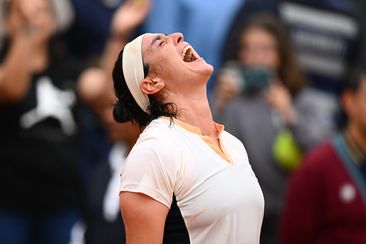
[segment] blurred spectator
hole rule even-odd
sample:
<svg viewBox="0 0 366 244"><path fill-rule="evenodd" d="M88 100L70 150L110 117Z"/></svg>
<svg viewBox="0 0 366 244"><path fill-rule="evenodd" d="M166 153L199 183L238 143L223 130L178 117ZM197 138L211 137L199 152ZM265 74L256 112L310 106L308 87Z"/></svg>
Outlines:
<svg viewBox="0 0 366 244"><path fill-rule="evenodd" d="M202 0L198 1L194 0L154 0L151 11L142 28L142 32L161 33L170 33L179 32L183 33L185 37L205 60L216 68L220 66L220 58L222 45L228 28L231 21L241 3L247 0ZM208 82L208 94L210 98L212 94L215 73Z"/></svg>
<svg viewBox="0 0 366 244"><path fill-rule="evenodd" d="M348 118L348 122L343 132L339 134L315 149L307 155L301 167L294 174L289 185L286 202L283 214L279 243L283 244L337 243L348 243L357 244L366 243L366 132L366 69L364 65L355 75L346 86L342 94L342 102L343 108Z"/></svg>
<svg viewBox="0 0 366 244"><path fill-rule="evenodd" d="M300 67L305 73L311 85L321 90L332 93L339 93L340 88L344 83L349 71L361 58L360 46L361 36L360 24L355 7L352 1L343 0L252 0L247 0L242 6L234 20L228 34L227 40L224 50L224 60L230 60L235 54L236 47L232 45L232 41L240 27L244 25L250 15L262 11L270 11L278 14L287 25L296 49L298 53L298 58Z"/></svg>
<svg viewBox="0 0 366 244"><path fill-rule="evenodd" d="M60 33L66 31L70 26L74 19L74 13L70 0L61 0L63 1L55 0L49 0L51 5L54 10L55 26L57 32ZM6 13L5 14L6 9L5 7L10 0L0 0L0 19L3 20ZM1 50L2 46L4 40L5 32L5 28L4 21L0 21L0 48Z"/></svg>
<svg viewBox="0 0 366 244"><path fill-rule="evenodd" d="M227 30L225 37L225 40L223 44L223 48L221 48L221 52L222 63L227 63L228 61L236 59L238 47L239 43L237 41L241 32L241 31L246 24L247 20L254 14L262 12L270 12L274 14L278 14L278 0L247 0L242 2Z"/></svg>
<svg viewBox="0 0 366 244"><path fill-rule="evenodd" d="M75 82L82 67L69 56L63 44L55 34L56 26L55 10L48 0L14 0L5 2L4 21L6 28L4 45L0 52L0 145L1 149L0 158L1 165L0 176L0 190L2 197L0 204L0 243L55 243L65 244L69 242L71 229L79 217L80 197L77 144L78 123L75 118L77 99L74 90Z"/></svg>
<svg viewBox="0 0 366 244"><path fill-rule="evenodd" d="M120 212L118 195L119 193L120 170L123 164L123 161L134 144L140 132L138 126L129 123L121 124L114 121L112 114L114 98L113 90L106 81L108 80L106 75L101 69L90 69L81 76L78 86L79 93L83 99L95 112L102 121L111 144L107 155L94 165L90 165L91 169L88 181L87 194L87 206L85 220L86 227L85 240L86 244L125 243L125 236L123 223Z"/></svg>
<svg viewBox="0 0 366 244"><path fill-rule="evenodd" d="M301 158L302 151L317 143L333 131L324 114L320 113L317 109L324 106L322 96L316 91L305 86L305 82L296 64L296 60L286 28L281 23L273 14L267 13L252 16L240 33L236 60L228 65L225 70L228 79L237 80L231 83L238 84L240 96L235 98L222 108L221 113L217 115L223 122L226 128L243 142L247 150L251 164L262 188L266 202L266 206L261 239L261 243L274 243L277 225L282 206L288 171L296 167ZM224 81L218 79L218 84Z"/></svg>

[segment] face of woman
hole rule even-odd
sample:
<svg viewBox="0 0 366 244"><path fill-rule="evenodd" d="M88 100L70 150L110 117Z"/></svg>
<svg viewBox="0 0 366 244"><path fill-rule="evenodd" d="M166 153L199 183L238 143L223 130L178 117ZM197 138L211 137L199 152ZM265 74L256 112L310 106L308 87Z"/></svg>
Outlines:
<svg viewBox="0 0 366 244"><path fill-rule="evenodd" d="M188 42L184 41L184 36L180 33L174 33L169 35L159 34L147 34L143 37L142 46L142 51L144 63L149 65L149 75L152 80L156 76L164 82L166 87L171 88L175 85L177 87L183 88L186 84L190 84L190 81L194 82L201 81L206 83L210 76L213 70L212 65L206 63L191 46Z"/></svg>
<svg viewBox="0 0 366 244"><path fill-rule="evenodd" d="M239 54L239 59L241 63L247 66L263 66L278 70L280 63L279 53L278 53L276 40L271 34L264 30L260 28L256 27L252 27L243 33L241 37L241 42L240 44L241 48Z"/></svg>

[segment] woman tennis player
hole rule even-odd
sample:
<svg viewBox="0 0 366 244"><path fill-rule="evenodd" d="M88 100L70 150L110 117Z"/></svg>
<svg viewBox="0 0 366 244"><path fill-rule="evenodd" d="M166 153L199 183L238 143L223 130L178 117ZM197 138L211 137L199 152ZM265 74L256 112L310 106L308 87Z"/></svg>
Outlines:
<svg viewBox="0 0 366 244"><path fill-rule="evenodd" d="M188 231L190 242L194 244L255 244L259 243L261 226L263 217L264 201L261 189L249 163L245 148L239 140L224 130L224 126L216 123L213 120L206 93L206 84L213 71L213 66L209 64L185 41L181 32L168 35L160 34L143 34L126 45L117 58L113 72L114 85L117 99L114 110L114 117L119 122L131 121L137 123L143 131L129 155L121 171L120 204L126 231L127 244L162 243L165 221L174 195Z"/></svg>

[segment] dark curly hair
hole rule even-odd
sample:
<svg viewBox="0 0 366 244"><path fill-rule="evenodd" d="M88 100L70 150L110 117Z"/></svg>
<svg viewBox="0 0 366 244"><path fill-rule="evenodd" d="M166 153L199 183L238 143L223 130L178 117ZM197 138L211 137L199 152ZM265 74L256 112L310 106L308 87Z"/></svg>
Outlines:
<svg viewBox="0 0 366 244"><path fill-rule="evenodd" d="M114 87L115 93L117 100L114 105L113 113L114 119L118 122L122 123L127 122L131 122L136 123L142 128L149 124L153 120L161 116L165 116L171 118L176 117L176 108L175 104L171 103L164 103L158 99L155 95L148 95L150 104L147 109L149 113L147 113L141 109L133 97L129 90L124 77L122 65L122 58L124 49L122 49L119 54L115 63L112 75L113 77ZM144 73L146 77L149 72L149 65L144 63Z"/></svg>

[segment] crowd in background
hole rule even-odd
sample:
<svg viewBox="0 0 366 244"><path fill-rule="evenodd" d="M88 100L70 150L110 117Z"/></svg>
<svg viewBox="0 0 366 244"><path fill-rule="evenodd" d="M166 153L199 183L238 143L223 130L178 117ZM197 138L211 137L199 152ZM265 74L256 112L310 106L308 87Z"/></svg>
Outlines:
<svg viewBox="0 0 366 244"><path fill-rule="evenodd" d="M119 208L119 174L125 158L141 132L137 125L129 123L120 124L114 121L112 112L115 99L112 82L112 70L119 51L129 40L141 33L150 32L167 33L182 32L185 38L207 62L214 65L215 71L208 83L208 94L216 122L225 124L225 129L243 142L265 197L265 211L260 243L366 243L366 3L359 0L95 0L0 0L0 243L45 243L102 244L125 243L124 228ZM187 233L178 208L174 201L167 220L163 243L189 243Z"/></svg>

